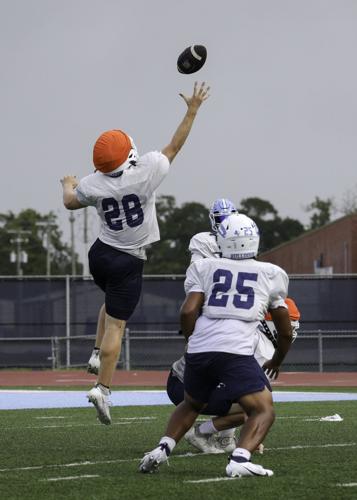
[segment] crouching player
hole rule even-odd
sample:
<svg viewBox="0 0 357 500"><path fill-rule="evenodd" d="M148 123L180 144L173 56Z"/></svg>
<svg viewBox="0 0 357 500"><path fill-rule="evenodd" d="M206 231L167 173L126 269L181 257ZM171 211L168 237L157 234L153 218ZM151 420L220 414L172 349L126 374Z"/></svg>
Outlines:
<svg viewBox="0 0 357 500"><path fill-rule="evenodd" d="M192 426L200 412L204 410L218 384L225 390L227 399L232 403L239 403L248 417L242 428L237 445L230 458L226 471L227 476L271 476L274 472L250 462L251 453L258 447L268 432L275 419L270 383L253 355L256 329L268 309L277 328L277 347L272 358L263 365L269 376L277 377L280 366L292 343L292 330L288 311L285 302L288 286L288 277L280 267L269 263L255 261L259 244L259 232L255 222L243 215L231 214L218 227L217 242L222 255L221 259L212 258L202 259L192 264L188 270L185 285L187 296L181 309L181 328L188 342L185 358L186 364L184 379L184 399L176 408L170 418L164 435L156 448L144 455L139 468L141 472L153 472L165 461L179 441ZM241 422L231 422L235 427Z"/></svg>
<svg viewBox="0 0 357 500"><path fill-rule="evenodd" d="M207 415L216 415L211 419L194 425L185 435L186 440L201 452L208 453L230 453L236 448L235 427L231 424L238 421L242 425L247 417L240 405L236 403L231 403L222 384L218 384L212 393L207 405L200 414ZM260 366L273 357L277 342L277 332L270 313L268 312L263 320L259 322L257 330L255 334L254 355ZM167 380L167 393L170 399L176 406L184 400L184 385L185 355L174 362ZM291 298L286 298L285 302L287 306L291 322L294 342L299 326L300 313L295 303ZM264 447L261 442L257 450L262 454Z"/></svg>

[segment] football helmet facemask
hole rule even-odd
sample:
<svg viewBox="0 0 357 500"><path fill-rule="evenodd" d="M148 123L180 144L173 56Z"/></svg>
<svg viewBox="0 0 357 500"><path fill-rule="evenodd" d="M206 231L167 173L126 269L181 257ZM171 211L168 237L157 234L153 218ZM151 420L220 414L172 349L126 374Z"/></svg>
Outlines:
<svg viewBox="0 0 357 500"><path fill-rule="evenodd" d="M227 216L233 213L238 213L234 203L227 199L222 198L220 199L216 199L212 205L209 214L212 230L215 234L216 233L219 225Z"/></svg>

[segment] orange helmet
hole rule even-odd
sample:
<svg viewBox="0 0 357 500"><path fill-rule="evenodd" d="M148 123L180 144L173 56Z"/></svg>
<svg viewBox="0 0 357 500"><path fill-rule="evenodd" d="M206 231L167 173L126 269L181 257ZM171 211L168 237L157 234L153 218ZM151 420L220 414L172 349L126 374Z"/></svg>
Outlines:
<svg viewBox="0 0 357 500"><path fill-rule="evenodd" d="M293 332L293 341L295 340L297 335L297 331L299 328L300 311L292 298L286 298L285 301L286 305L287 305ZM264 321L273 337L276 338L276 331L275 326L272 320L271 314L268 311L265 316Z"/></svg>
<svg viewBox="0 0 357 500"><path fill-rule="evenodd" d="M96 169L105 174L112 172L125 163L130 153L133 148L133 144L131 138L127 134L120 130L110 130L101 134L94 145L93 154L93 162Z"/></svg>
<svg viewBox="0 0 357 500"><path fill-rule="evenodd" d="M285 298L285 302L288 307L288 310L291 322L292 321L299 321L300 317L301 316L296 304L293 299L289 298ZM271 313L267 312L264 319L267 321L272 321Z"/></svg>

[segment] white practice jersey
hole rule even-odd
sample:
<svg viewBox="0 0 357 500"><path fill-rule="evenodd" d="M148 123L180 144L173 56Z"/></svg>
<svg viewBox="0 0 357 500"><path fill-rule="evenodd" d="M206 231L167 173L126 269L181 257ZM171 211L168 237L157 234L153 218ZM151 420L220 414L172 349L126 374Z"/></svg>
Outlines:
<svg viewBox="0 0 357 500"><path fill-rule="evenodd" d="M96 207L101 223L99 239L104 243L120 250L140 256L139 250L145 246L161 239L156 215L155 198L155 191L169 172L169 162L167 157L160 152L149 152L139 158L137 165L125 169L119 177L111 177L98 172L88 175L81 180L76 189L77 198L82 205Z"/></svg>
<svg viewBox="0 0 357 500"><path fill-rule="evenodd" d="M213 257L220 258L220 251L217 243L215 234L211 232L202 232L194 235L191 239L189 245L189 251L191 254L191 263L199 259Z"/></svg>
<svg viewBox="0 0 357 500"><path fill-rule="evenodd" d="M254 351L255 336L259 321L263 319L268 308L287 307L284 300L287 296L288 286L288 277L284 270L276 265L251 259L238 260L209 258L195 261L188 267L185 283L185 290L187 294L191 292L203 292L205 297L201 316L197 319L194 331L189 340L187 353L197 352L218 351L252 355Z"/></svg>

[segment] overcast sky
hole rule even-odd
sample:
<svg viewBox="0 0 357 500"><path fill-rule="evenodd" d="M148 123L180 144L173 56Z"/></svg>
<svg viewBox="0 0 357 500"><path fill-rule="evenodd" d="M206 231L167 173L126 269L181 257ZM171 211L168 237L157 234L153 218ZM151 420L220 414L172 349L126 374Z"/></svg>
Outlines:
<svg viewBox="0 0 357 500"><path fill-rule="evenodd" d="M228 197L238 204L241 198L256 196L271 201L282 216L290 216L307 223L308 217L303 208L316 197L341 199L346 191L356 186L357 139L357 0L223 0L216 2L197 0L0 0L1 90L0 94L1 182L0 212L18 211L31 207L43 213L53 210L61 219L66 233L68 215L62 205L59 178L70 173L82 178L93 170L91 159L93 143L102 131L119 127L132 135L141 153L165 147L186 110L178 92L190 93L195 79L208 81L212 88L211 97L202 107L188 141L174 163L171 171L158 193L175 195L177 202L197 201L209 206L216 197ZM176 69L177 55L192 43L205 44L209 53L203 69L195 75L180 75ZM97 227L93 213L92 238Z"/></svg>

